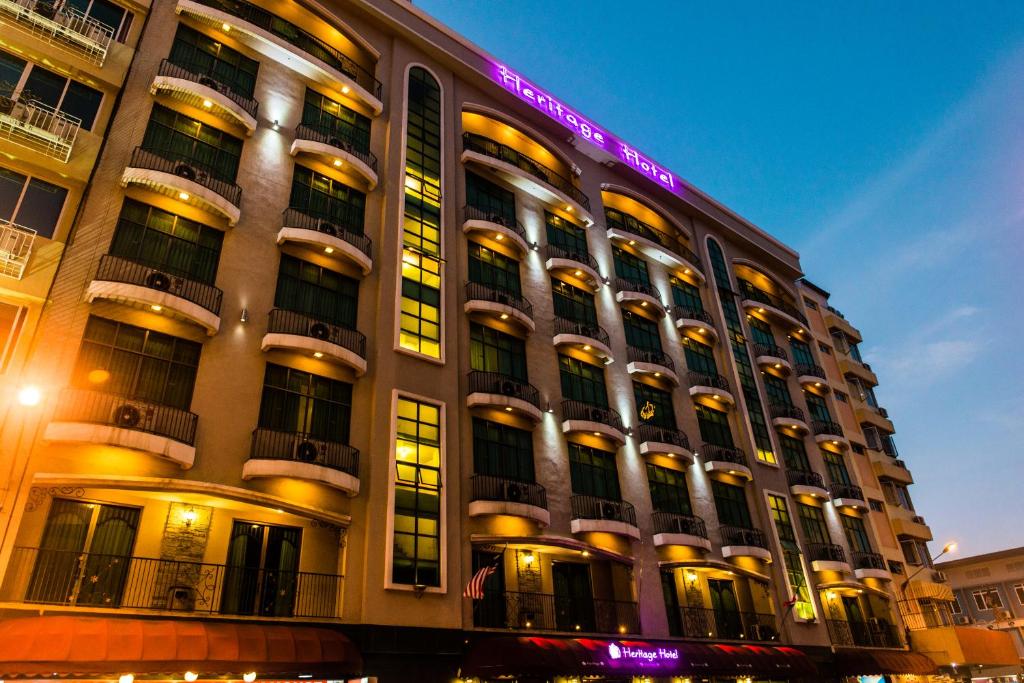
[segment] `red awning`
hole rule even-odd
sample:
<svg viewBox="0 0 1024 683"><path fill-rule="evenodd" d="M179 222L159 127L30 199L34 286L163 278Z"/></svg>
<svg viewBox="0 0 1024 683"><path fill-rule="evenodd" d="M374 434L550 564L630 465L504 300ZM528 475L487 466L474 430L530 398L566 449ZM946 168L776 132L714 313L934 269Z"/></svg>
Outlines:
<svg viewBox="0 0 1024 683"><path fill-rule="evenodd" d="M745 645L702 644L669 641L607 640L533 637L496 637L481 640L474 644L464 660L461 675L489 679L500 677L614 675L681 676L688 675L759 676L786 678L815 675L817 671L809 657L794 648Z"/></svg>
<svg viewBox="0 0 1024 683"><path fill-rule="evenodd" d="M361 673L362 659L354 644L342 634L324 628L183 620L156 620L62 616L47 616L0 620L0 676L8 678L56 674L60 676L108 676L130 672L136 675L172 673L179 678L184 671L194 671L205 677L255 672L262 677L268 674L293 676L303 673L325 676L347 676Z"/></svg>
<svg viewBox="0 0 1024 683"><path fill-rule="evenodd" d="M837 652L828 667L830 673L847 676L893 674L906 674L929 675L937 672L937 665L927 656L913 652L872 649L862 650L842 650Z"/></svg>

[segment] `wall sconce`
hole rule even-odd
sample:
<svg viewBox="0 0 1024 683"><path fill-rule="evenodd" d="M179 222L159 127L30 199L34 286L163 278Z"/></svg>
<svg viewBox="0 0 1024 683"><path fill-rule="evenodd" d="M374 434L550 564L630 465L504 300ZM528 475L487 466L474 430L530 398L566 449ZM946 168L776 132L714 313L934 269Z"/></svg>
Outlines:
<svg viewBox="0 0 1024 683"><path fill-rule="evenodd" d="M186 671L183 676L185 683L194 683L198 678L198 673L190 671Z"/></svg>
<svg viewBox="0 0 1024 683"><path fill-rule="evenodd" d="M253 671L254 672L248 672L243 675L243 681L246 683L253 683L256 679L257 674Z"/></svg>
<svg viewBox="0 0 1024 683"><path fill-rule="evenodd" d="M244 306L241 312L240 321L242 323L247 323L249 318L248 310Z"/></svg>
<svg viewBox="0 0 1024 683"><path fill-rule="evenodd" d="M546 408L546 412L550 414L554 414L554 410L550 403L551 402L548 402Z"/></svg>
<svg viewBox="0 0 1024 683"><path fill-rule="evenodd" d="M633 436L633 428L631 427L627 427L626 430L626 434L629 438Z"/></svg>
<svg viewBox="0 0 1024 683"><path fill-rule="evenodd" d="M275 119L273 122L272 126L272 130L277 131L280 129L279 119Z"/></svg>
<svg viewBox="0 0 1024 683"><path fill-rule="evenodd" d="M540 247L539 243L537 242L533 242L530 246L531 250L536 251L534 252L539 251Z"/></svg>
<svg viewBox="0 0 1024 683"><path fill-rule="evenodd" d="M189 508L182 513L182 519L184 524L186 528L190 528L197 518L197 513L194 508Z"/></svg>
<svg viewBox="0 0 1024 683"><path fill-rule="evenodd" d="M526 551L523 555L523 563L528 566L532 565L536 559L534 553L531 551Z"/></svg>

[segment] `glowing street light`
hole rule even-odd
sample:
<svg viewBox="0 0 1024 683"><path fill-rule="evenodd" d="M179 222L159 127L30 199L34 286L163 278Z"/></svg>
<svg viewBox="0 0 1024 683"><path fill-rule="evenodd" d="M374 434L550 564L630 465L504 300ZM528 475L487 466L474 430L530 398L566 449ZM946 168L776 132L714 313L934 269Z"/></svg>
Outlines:
<svg viewBox="0 0 1024 683"><path fill-rule="evenodd" d="M40 388L34 385L28 385L21 388L16 396L19 404L26 407L33 407L40 404L43 396Z"/></svg>

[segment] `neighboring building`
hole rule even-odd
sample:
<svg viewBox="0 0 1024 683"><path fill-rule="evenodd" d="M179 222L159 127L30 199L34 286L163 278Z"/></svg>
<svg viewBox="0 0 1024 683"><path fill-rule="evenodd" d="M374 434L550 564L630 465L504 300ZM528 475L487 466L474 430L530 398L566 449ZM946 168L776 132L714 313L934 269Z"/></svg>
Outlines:
<svg viewBox="0 0 1024 683"><path fill-rule="evenodd" d="M930 539L923 522L873 513L910 474L890 459L892 425L872 401L850 398L848 378L877 383L869 368L832 348L835 330L855 341L859 333L826 308L828 294L804 281L797 253L571 110L404 1L169 0L152 6L107 140L38 327L17 346L29 360L17 378L42 388L40 406L12 406L2 437L13 458L0 540L0 669L16 674L115 675L126 662L157 657L147 638L166 646L149 677L190 666L207 676L378 676L386 680L651 674L774 678L828 680L842 676L929 673L932 663L908 650L899 602L904 539ZM114 661L103 647L69 647L54 664L56 643L131 632L135 656ZM463 596L464 587L486 567L478 600ZM209 654L185 658L186 642L206 639Z"/></svg>

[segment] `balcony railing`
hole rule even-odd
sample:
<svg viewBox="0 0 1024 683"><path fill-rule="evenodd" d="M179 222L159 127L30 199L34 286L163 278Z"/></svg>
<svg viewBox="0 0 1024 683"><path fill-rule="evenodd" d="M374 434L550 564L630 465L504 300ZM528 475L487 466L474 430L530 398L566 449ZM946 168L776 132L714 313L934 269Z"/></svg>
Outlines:
<svg viewBox="0 0 1024 683"><path fill-rule="evenodd" d="M314 316L303 313L274 308L269 314L268 333L277 333L309 337L337 345L351 351L361 358L366 360L366 336L360 332L338 325L323 321Z"/></svg>
<svg viewBox="0 0 1024 683"><path fill-rule="evenodd" d="M590 339L597 341L607 347L610 343L609 335L604 329L599 326L575 321L560 317L555 317L554 322L554 331L555 335L566 334L584 337Z"/></svg>
<svg viewBox="0 0 1024 683"><path fill-rule="evenodd" d="M362 213L354 211L348 212L343 215L333 215L328 218L312 216L300 209L288 208L283 212L283 226L304 229L322 233L329 236L336 237L352 245L368 257L372 257L372 240L362 233L364 217Z"/></svg>
<svg viewBox="0 0 1024 683"><path fill-rule="evenodd" d="M784 313L806 325L808 324L806 316L794 305L780 297L765 291L757 287L745 280L739 279L738 281L743 298L767 305Z"/></svg>
<svg viewBox="0 0 1024 683"><path fill-rule="evenodd" d="M803 486L812 487L825 490L826 487L822 476L816 472L801 470L790 470L787 472L788 484L791 486Z"/></svg>
<svg viewBox="0 0 1024 683"><path fill-rule="evenodd" d="M540 399L539 392L533 385L511 376L496 372L472 371L468 374L469 393L480 393L495 394L518 399L526 402L540 409Z"/></svg>
<svg viewBox="0 0 1024 683"><path fill-rule="evenodd" d="M863 552L853 551L851 555L852 562L855 569L864 569L887 570L887 565L885 560L880 554L872 552Z"/></svg>
<svg viewBox="0 0 1024 683"><path fill-rule="evenodd" d="M187 66L174 63L165 58L159 66L158 75L170 78L176 78L199 84L212 89L228 98L253 118L257 118L258 102L253 98L237 91L227 84L223 83L210 73L201 73L193 70Z"/></svg>
<svg viewBox="0 0 1024 683"><path fill-rule="evenodd" d="M590 199L567 178L538 161L524 154L513 148L483 136L467 132L463 134L463 149L499 160L514 166L565 194L589 212L590 208Z"/></svg>
<svg viewBox="0 0 1024 683"><path fill-rule="evenodd" d="M262 8L243 0L196 0L201 4L231 15L245 22L260 28L294 46L342 73L379 100L382 95L382 84L367 70L336 48L308 33L297 26Z"/></svg>
<svg viewBox="0 0 1024 683"><path fill-rule="evenodd" d="M753 345L755 356L768 356L785 360L789 360L785 350L778 346L773 344L754 343Z"/></svg>
<svg viewBox="0 0 1024 683"><path fill-rule="evenodd" d="M594 257L584 250L570 249L559 245L547 244L542 249L542 257L544 261L557 258L567 260L586 265L596 273L600 273L599 265Z"/></svg>
<svg viewBox="0 0 1024 683"><path fill-rule="evenodd" d="M809 558L813 561L825 561L846 563L846 557L844 549L839 545L828 543L806 543Z"/></svg>
<svg viewBox="0 0 1024 683"><path fill-rule="evenodd" d="M708 538L706 524L702 518L692 515L685 515L667 512L653 512L652 517L653 533L658 534L685 534L706 539Z"/></svg>
<svg viewBox="0 0 1024 683"><path fill-rule="evenodd" d="M81 119L64 113L32 97L30 93L16 91L14 85L0 81L0 138L60 161L66 163L69 159L81 125Z"/></svg>
<svg viewBox="0 0 1024 683"><path fill-rule="evenodd" d="M497 501L519 503L540 508L547 509L547 500L545 487L533 482L526 482L492 475L474 474L471 478L471 501Z"/></svg>
<svg viewBox="0 0 1024 683"><path fill-rule="evenodd" d="M533 319L533 308L531 303L522 296L484 284L469 281L466 285L466 295L467 301L486 301L508 306L519 311L529 318Z"/></svg>
<svg viewBox="0 0 1024 683"><path fill-rule="evenodd" d="M263 427L253 430L250 458L264 460L284 460L317 465L349 474L358 477L359 450L339 441L326 439L300 432L280 431Z"/></svg>
<svg viewBox="0 0 1024 683"><path fill-rule="evenodd" d="M636 527L637 523L634 505L624 501L607 499L588 495L573 494L571 498L572 519L617 521Z"/></svg>
<svg viewBox="0 0 1024 683"><path fill-rule="evenodd" d="M695 371L688 371L688 379L690 386L702 386L716 388L728 392L730 391L730 386L727 378L719 374L706 373Z"/></svg>
<svg viewBox="0 0 1024 683"><path fill-rule="evenodd" d="M236 207L240 207L242 188L232 182L220 179L205 165L185 155L169 150L151 150L138 147L133 152L129 163L129 167L151 170L176 175L205 187L222 197Z"/></svg>
<svg viewBox="0 0 1024 683"><path fill-rule="evenodd" d="M578 400L563 400L561 404L562 420L571 420L589 421L607 425L621 432L625 431L618 412L610 408Z"/></svg>
<svg viewBox="0 0 1024 683"><path fill-rule="evenodd" d="M700 258L695 252L664 232L632 216L633 221L619 220L610 216L606 210L606 223L608 228L622 231L648 240L679 256L697 268L702 268Z"/></svg>
<svg viewBox="0 0 1024 683"><path fill-rule="evenodd" d="M194 445L198 415L170 406L162 405L141 399L90 390L67 388L60 393L52 421L57 422L76 422L105 425L163 436L190 445Z"/></svg>
<svg viewBox="0 0 1024 683"><path fill-rule="evenodd" d="M482 600L476 601L473 611L474 626L479 628L609 634L638 633L640 628L638 609L636 602L527 592L496 591L486 592Z"/></svg>
<svg viewBox="0 0 1024 683"><path fill-rule="evenodd" d="M679 637L721 640L739 640L761 642L769 642L777 640L779 636L775 616L771 614L710 609L701 607L680 607L678 615L669 614L671 635Z"/></svg>
<svg viewBox="0 0 1024 683"><path fill-rule="evenodd" d="M29 260L37 231L0 219L0 275L20 280L23 276Z"/></svg>
<svg viewBox="0 0 1024 683"><path fill-rule="evenodd" d="M511 213L505 213L487 210L471 205L466 205L463 210L465 220L477 220L490 222L504 227L516 234L526 243L530 243L525 229L521 222L515 218L515 209L511 206Z"/></svg>
<svg viewBox="0 0 1024 683"><path fill-rule="evenodd" d="M862 489L858 486L850 484L838 483L834 483L828 488L833 499L844 499L865 500Z"/></svg>
<svg viewBox="0 0 1024 683"><path fill-rule="evenodd" d="M616 290L620 292L633 292L643 294L651 297L655 299L660 303L662 299L659 290L651 284L627 278L619 277L615 277L615 284Z"/></svg>
<svg viewBox="0 0 1024 683"><path fill-rule="evenodd" d="M14 21L21 30L45 42L78 55L92 63L102 66L113 37L114 28L85 15L65 2L58 3L54 0L0 0L0 15Z"/></svg>
<svg viewBox="0 0 1024 683"><path fill-rule="evenodd" d="M894 625L878 621L866 622L853 622L844 620L826 619L827 625L831 640L834 645L841 646L893 648L902 648L903 644L898 630Z"/></svg>
<svg viewBox="0 0 1024 683"><path fill-rule="evenodd" d="M803 422L806 418L803 410L796 406L791 404L778 404L774 403L770 405L770 413L772 418L785 418L797 420Z"/></svg>
<svg viewBox="0 0 1024 683"><path fill-rule="evenodd" d="M701 449L701 454L703 458L704 462L724 462L739 465L746 467L748 463L746 455L743 451L733 447L704 443Z"/></svg>
<svg viewBox="0 0 1024 683"><path fill-rule="evenodd" d="M375 173L377 173L378 161L376 157L367 147L365 141L357 140L353 135L347 135L341 131L325 126L314 126L307 124L300 124L296 129L296 139L303 140L308 140L328 145L335 148L340 149L358 158Z"/></svg>
<svg viewBox="0 0 1024 683"><path fill-rule="evenodd" d="M634 430L633 435L639 443L649 442L656 443L664 443L674 445L691 451L690 442L687 435L679 429L669 428L651 424L640 424Z"/></svg>
<svg viewBox="0 0 1024 683"><path fill-rule="evenodd" d="M645 349L633 346L627 346L627 358L628 362L646 363L660 366L668 369L674 372L675 366L671 358L664 352L660 350L649 349Z"/></svg>
<svg viewBox="0 0 1024 683"><path fill-rule="evenodd" d="M677 306L673 310L676 320L687 319L700 321L710 327L714 327L714 321L711 315L705 310L700 310Z"/></svg>
<svg viewBox="0 0 1024 683"><path fill-rule="evenodd" d="M798 376L809 376L821 379L823 382L826 380L825 371L821 366L814 364L797 364L795 367L795 371Z"/></svg>
<svg viewBox="0 0 1024 683"><path fill-rule="evenodd" d="M140 286L174 295L197 305L219 316L223 293L219 288L165 271L157 267L153 267L118 256L108 254L101 256L95 279L102 281L115 282Z"/></svg>
<svg viewBox="0 0 1024 683"><path fill-rule="evenodd" d="M843 436L843 430L841 425L833 421L819 420L814 420L811 425L812 432L816 435L830 435Z"/></svg>
<svg viewBox="0 0 1024 683"><path fill-rule="evenodd" d="M340 616L339 604L343 577L337 575L243 567L217 564L25 547L16 547L13 552L2 589L2 601L9 602L105 609L146 610L187 614L223 614L270 617L302 617L335 618Z"/></svg>
<svg viewBox="0 0 1024 683"><path fill-rule="evenodd" d="M747 528L735 526L721 525L720 530L723 546L748 546L766 549L768 548L767 538L764 532L759 529Z"/></svg>

